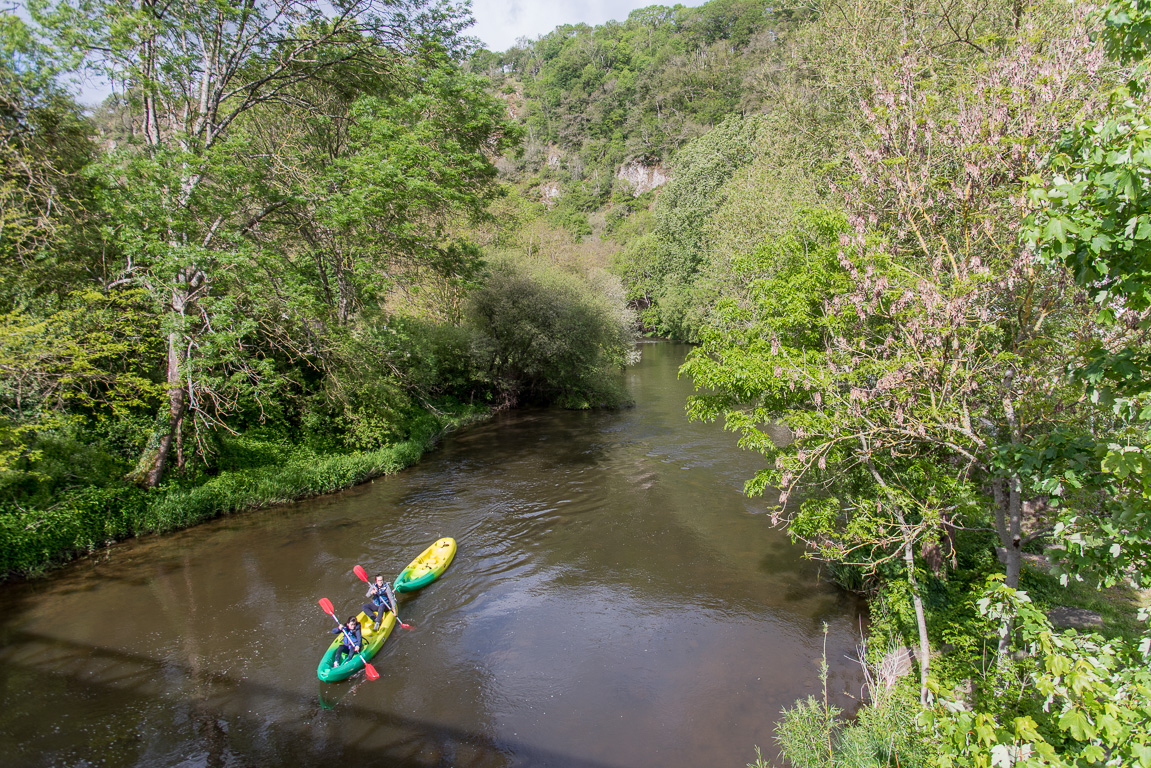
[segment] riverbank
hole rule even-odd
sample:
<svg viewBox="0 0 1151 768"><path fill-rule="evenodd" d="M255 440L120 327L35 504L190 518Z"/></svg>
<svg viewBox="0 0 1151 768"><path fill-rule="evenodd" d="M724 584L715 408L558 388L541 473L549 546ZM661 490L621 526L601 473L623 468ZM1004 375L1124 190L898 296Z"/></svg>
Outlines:
<svg viewBox="0 0 1151 768"><path fill-rule="evenodd" d="M16 509L0 515L0 581L34 576L129 538L173 532L226 515L336 492L412 466L448 432L489 419L491 409L471 408L454 413L428 413L413 424L408 439L370 451L325 453L248 436L244 447L251 465L212 474L177 478L155 489L144 489L126 482L79 490L46 509Z"/></svg>

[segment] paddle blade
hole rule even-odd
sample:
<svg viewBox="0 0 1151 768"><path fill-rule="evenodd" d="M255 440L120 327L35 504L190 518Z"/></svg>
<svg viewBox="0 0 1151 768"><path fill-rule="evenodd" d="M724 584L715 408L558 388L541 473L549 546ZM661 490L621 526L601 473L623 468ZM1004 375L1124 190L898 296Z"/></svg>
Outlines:
<svg viewBox="0 0 1151 768"><path fill-rule="evenodd" d="M353 571L357 577L366 582L370 583L369 579L366 573L362 567L358 564L354 566Z"/></svg>
<svg viewBox="0 0 1151 768"><path fill-rule="evenodd" d="M380 677L378 672L372 665L365 662L365 674L369 680L376 680Z"/></svg>
<svg viewBox="0 0 1151 768"><path fill-rule="evenodd" d="M334 616L334 609L333 605L329 599L325 598L320 598L318 602L321 608L328 614Z"/></svg>

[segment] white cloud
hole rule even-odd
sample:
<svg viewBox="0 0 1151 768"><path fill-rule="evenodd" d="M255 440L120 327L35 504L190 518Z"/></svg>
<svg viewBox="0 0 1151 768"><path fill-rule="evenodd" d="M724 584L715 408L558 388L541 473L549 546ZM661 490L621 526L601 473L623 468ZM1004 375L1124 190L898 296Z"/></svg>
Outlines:
<svg viewBox="0 0 1151 768"><path fill-rule="evenodd" d="M585 23L595 26L611 20L624 21L633 10L656 4L674 6L674 2L659 2L655 0L473 0L473 13L477 23L464 33L477 37L492 51L504 51L513 46L519 37L535 38L551 31L561 24ZM696 5L700 0L690 1L686 5Z"/></svg>

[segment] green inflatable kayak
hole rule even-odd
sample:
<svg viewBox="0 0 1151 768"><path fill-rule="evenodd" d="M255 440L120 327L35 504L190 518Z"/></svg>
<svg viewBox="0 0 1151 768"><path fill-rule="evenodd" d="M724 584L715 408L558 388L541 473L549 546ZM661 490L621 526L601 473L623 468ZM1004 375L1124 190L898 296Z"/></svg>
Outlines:
<svg viewBox="0 0 1151 768"><path fill-rule="evenodd" d="M361 653L347 656L341 664L333 665L336 654L343 641L343 636L339 634L325 653L317 669L317 676L321 682L336 682L344 680L364 668L364 662L371 659L380 649L395 625L395 615L390 612L385 613L379 629L372 631L373 621L362 611L357 617L360 624L364 645Z"/></svg>

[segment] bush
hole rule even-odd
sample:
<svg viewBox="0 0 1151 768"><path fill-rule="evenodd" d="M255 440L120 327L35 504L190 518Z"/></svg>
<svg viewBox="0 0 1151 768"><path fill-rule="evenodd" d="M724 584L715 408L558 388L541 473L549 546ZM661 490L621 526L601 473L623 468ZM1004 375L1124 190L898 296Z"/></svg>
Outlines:
<svg viewBox="0 0 1151 768"><path fill-rule="evenodd" d="M47 507L75 490L86 487L115 485L130 466L121 447L128 439L110 432L118 420L106 419L88 427L79 420L54 424L54 428L28 432L25 436L26 452L0 473L0 503L13 503L23 508ZM136 426L125 418L124 434Z"/></svg>
<svg viewBox="0 0 1151 768"><path fill-rule="evenodd" d="M47 510L24 509L13 506L0 511L0 576L10 573L28 573L41 570L56 561L62 560L83 552L88 552L137 533L137 524L146 509L151 494L134 486L124 484L109 488L89 487L68 496Z"/></svg>
<svg viewBox="0 0 1151 768"><path fill-rule="evenodd" d="M487 362L490 377L509 404L525 399L577 408L623 405L628 399L622 385L622 369L634 357L635 319L625 305L622 288L615 278L602 273L599 285L551 267L530 267L505 263L495 266L485 286L472 295L468 309L469 322L477 332L477 356Z"/></svg>

